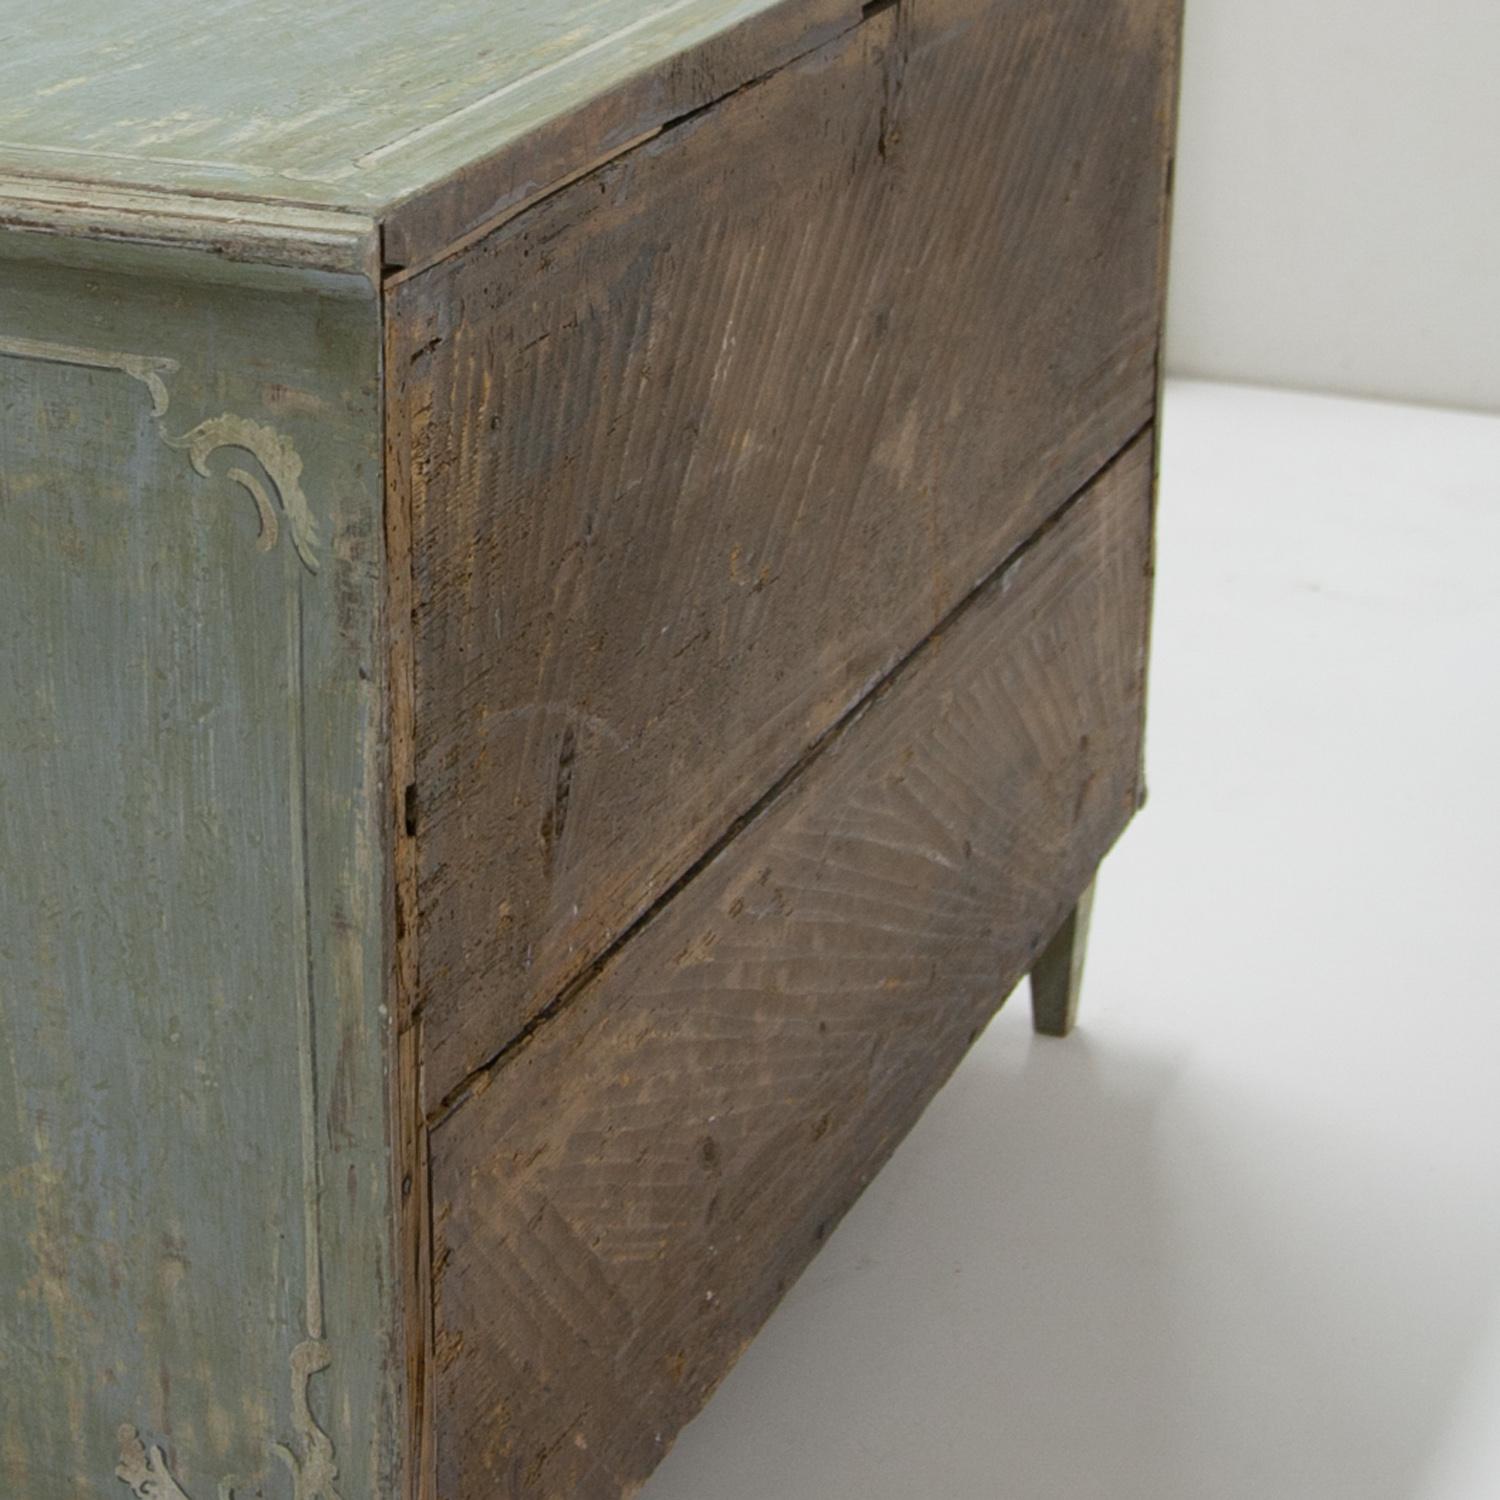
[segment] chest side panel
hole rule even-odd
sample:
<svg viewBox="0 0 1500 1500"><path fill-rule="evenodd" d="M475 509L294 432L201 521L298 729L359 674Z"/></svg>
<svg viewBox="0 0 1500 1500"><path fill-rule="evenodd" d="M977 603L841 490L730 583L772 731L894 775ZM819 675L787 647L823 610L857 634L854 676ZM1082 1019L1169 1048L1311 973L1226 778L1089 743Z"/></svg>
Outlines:
<svg viewBox="0 0 1500 1500"><path fill-rule="evenodd" d="M313 1500L386 1495L394 1471L389 1159L384 1137L384 826L378 732L384 674L377 633L380 563L379 320L366 282L263 272L232 281L207 259L18 236L0 242L0 785L0 1245L0 1490L30 1500L203 1500L227 1493Z"/></svg>
<svg viewBox="0 0 1500 1500"><path fill-rule="evenodd" d="M1136 805L1149 547L1150 438L1137 444L912 660L751 825L435 1130L433 1139L439 1499L486 1495L524 1500L613 1500L634 1492L951 1070L1067 912Z"/></svg>
<svg viewBox="0 0 1500 1500"><path fill-rule="evenodd" d="M389 338L391 478L413 530L420 968L428 1108L438 1106L579 975L974 586L1142 429L1154 409L1162 226L1176 15L1166 0L901 0L834 43L670 129L458 255L392 289Z"/></svg>

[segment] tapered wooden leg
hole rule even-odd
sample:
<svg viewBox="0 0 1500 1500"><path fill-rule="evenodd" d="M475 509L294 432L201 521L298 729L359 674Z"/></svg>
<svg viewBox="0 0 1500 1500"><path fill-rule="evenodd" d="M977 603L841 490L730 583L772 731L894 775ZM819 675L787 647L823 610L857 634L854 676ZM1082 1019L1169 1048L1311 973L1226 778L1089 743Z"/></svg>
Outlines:
<svg viewBox="0 0 1500 1500"><path fill-rule="evenodd" d="M1094 889L1091 882L1035 964L1030 976L1034 1026L1039 1034L1056 1037L1068 1037L1076 1023Z"/></svg>

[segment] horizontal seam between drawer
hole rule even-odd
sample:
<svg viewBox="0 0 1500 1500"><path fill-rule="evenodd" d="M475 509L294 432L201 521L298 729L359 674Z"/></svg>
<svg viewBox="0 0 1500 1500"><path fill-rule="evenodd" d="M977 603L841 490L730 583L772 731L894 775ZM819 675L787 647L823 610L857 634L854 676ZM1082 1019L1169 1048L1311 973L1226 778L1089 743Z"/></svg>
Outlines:
<svg viewBox="0 0 1500 1500"><path fill-rule="evenodd" d="M1155 415L1139 427L1024 540L1018 544L877 682L801 752L797 759L645 908L505 1044L465 1076L428 1115L429 1130L436 1130L448 1121L476 1091L481 1091L498 1071L578 999L634 938L650 926L697 877L782 798L789 789L925 656L934 643L994 589L1067 517L1080 501L1136 447L1155 425Z"/></svg>

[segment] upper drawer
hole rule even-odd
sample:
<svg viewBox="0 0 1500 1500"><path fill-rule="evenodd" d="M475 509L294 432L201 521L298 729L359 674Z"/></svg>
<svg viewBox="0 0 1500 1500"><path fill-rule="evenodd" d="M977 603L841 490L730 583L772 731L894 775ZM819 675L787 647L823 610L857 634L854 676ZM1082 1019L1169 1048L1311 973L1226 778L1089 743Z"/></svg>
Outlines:
<svg viewBox="0 0 1500 1500"><path fill-rule="evenodd" d="M585 968L892 666L1149 420L1154 399L1175 5L1165 0L902 0L839 40L637 147L464 251L392 289L388 343L390 482L412 530L418 937L429 1107L442 1100Z"/></svg>

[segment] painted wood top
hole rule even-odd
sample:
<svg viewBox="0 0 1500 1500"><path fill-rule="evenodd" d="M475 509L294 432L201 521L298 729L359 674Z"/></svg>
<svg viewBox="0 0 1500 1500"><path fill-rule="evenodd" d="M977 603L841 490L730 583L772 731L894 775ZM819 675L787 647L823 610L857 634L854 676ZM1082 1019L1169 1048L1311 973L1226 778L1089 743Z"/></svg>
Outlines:
<svg viewBox="0 0 1500 1500"><path fill-rule="evenodd" d="M73 0L65 6L37 7L32 0L0 0L0 196L58 203L80 195L130 224L131 194L165 194L276 205L276 219L295 224L306 211L342 211L368 219L496 152L770 12L859 14L858 5L812 0L543 0L331 0ZM621 121L600 118L600 140L575 142L585 157L615 148Z"/></svg>

